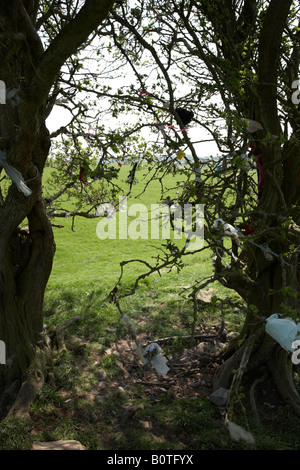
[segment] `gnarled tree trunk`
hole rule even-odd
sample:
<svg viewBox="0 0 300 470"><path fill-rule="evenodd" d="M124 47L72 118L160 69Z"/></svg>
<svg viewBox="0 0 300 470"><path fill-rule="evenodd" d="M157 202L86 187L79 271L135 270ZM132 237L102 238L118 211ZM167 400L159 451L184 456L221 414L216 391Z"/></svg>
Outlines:
<svg viewBox="0 0 300 470"><path fill-rule="evenodd" d="M235 374L243 362L242 375L251 375L253 381L258 380L263 373L266 377L272 377L279 393L287 404L300 416L300 399L293 380L293 365L291 361L291 354L286 351L272 338L265 332L266 318L273 313L282 314L287 310L299 313L300 283L300 260L297 254L291 257L289 265L284 264L280 258L269 262L262 259L263 255L258 248L255 252L251 249L251 256L256 256L251 277L256 281L243 286L231 281L230 285L244 298L248 307L247 314L243 328L239 336L221 355L223 362L216 372L213 385L215 390L221 387L229 389L233 386ZM286 295L285 286L292 289L294 295ZM246 354L248 359L242 362ZM249 259L248 266L252 266Z"/></svg>
<svg viewBox="0 0 300 470"><path fill-rule="evenodd" d="M37 349L43 350L44 343L43 328L43 305L44 293L51 270L55 249L52 228L48 218L42 195L42 172L49 148L49 137L42 121L36 144L29 155L34 167L34 174L32 181L27 183L32 191L31 196L26 196L18 190L15 184L11 184L7 195L0 208L0 337L6 344L6 365L0 366L0 390L2 394L2 408L7 406L26 375L28 369L34 362L37 369ZM26 228L21 229L20 225L26 218L27 224ZM14 382L16 387L11 387Z"/></svg>
<svg viewBox="0 0 300 470"><path fill-rule="evenodd" d="M291 354L283 350L265 331L265 322L268 317L275 313L287 316L299 313L300 293L300 234L299 230L300 218L296 208L300 200L300 164L299 123L296 118L291 120L293 136L283 145L280 140L284 134L278 109L278 82L283 67L281 62L282 46L282 36L291 6L291 0L270 1L262 18L258 46L257 83L249 88L242 112L263 125L253 136L254 144L262 156L263 166L263 186L260 191L257 209L253 210L248 223L255 229L253 240L256 244L246 243L233 270L224 273L225 285L239 293L246 303L249 310L238 342L224 353L224 362L217 371L214 382L214 388L224 387L230 388L234 380L234 373L243 362L243 374L251 372L252 376L261 374L261 366L272 375L281 395L300 416L300 400L292 379ZM284 72L292 78L298 60L295 54L295 63L288 63ZM259 246L272 250L268 257ZM289 113L293 114L293 105L291 100ZM260 232L260 236L255 237L255 231Z"/></svg>
<svg viewBox="0 0 300 470"><path fill-rule="evenodd" d="M5 414L20 389L20 393L11 413L20 413L28 411L28 405L42 384L47 357L47 349L43 334L43 305L44 293L51 270L55 249L53 235L42 193L42 175L50 147L50 136L45 124L51 104L47 102L50 91L63 64L87 39L107 15L114 2L113 0L85 0L81 5L81 9L66 16L53 40L51 35L46 49L39 35L39 28L54 12L63 14L58 1L54 8L37 0L0 0L0 77L6 88L6 102L1 104L0 125L0 170L2 179L7 169L18 170L30 192L24 193L7 177L9 184L8 192L0 187L0 340L6 342L6 364L0 364L0 412ZM19 227L26 221L26 230Z"/></svg>

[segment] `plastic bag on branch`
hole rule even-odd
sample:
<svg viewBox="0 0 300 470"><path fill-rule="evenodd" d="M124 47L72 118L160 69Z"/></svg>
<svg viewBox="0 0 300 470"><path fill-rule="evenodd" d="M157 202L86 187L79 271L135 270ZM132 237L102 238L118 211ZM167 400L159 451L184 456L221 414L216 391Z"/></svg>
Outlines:
<svg viewBox="0 0 300 470"><path fill-rule="evenodd" d="M280 344L282 348L288 351L293 353L294 351L292 344L297 338L300 339L300 337L296 335L300 332L300 324L297 325L291 318L279 318L278 314L272 314L266 321L265 331L274 339Z"/></svg>

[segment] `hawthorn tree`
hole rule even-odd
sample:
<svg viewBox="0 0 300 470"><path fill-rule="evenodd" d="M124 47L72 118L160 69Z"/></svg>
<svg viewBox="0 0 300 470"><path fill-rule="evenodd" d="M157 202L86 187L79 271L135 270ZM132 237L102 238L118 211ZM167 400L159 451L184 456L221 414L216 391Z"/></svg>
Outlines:
<svg viewBox="0 0 300 470"><path fill-rule="evenodd" d="M4 414L18 393L13 413L24 411L43 382L47 360L47 342L43 333L43 305L44 293L51 270L55 249L54 237L47 207L50 201L45 201L42 192L42 180L44 168L48 158L51 140L46 121L55 103L65 104L72 113L72 117L69 129L75 129L75 123L87 113L88 107L75 99L81 76L76 75L81 66L80 55L96 36L101 36L101 27L113 4L113 0L60 1L16 0L9 2L0 0L0 52L1 60L0 71L1 85L5 87L4 100L2 94L0 119L1 179L0 204L0 337L6 346L6 365L0 364L1 408ZM84 159L78 155L77 173ZM20 228L23 221L27 222L27 230ZM57 187L56 192L66 190Z"/></svg>
<svg viewBox="0 0 300 470"><path fill-rule="evenodd" d="M214 253L214 272L211 279L197 282L196 288L217 281L238 293L246 305L245 321L239 338L221 353L223 361L215 376L214 388L224 387L236 394L244 374L250 374L254 382L262 373L271 374L283 398L300 415L300 401L293 379L294 370L290 354L265 332L266 318L275 313L296 319L299 315L300 167L299 118L299 41L300 37L299 6L291 0L215 0L187 0L158 2L154 0L137 1L132 9L124 4L115 6L107 25L115 55L130 64L135 80L119 89L117 95L106 91L117 113L125 106L136 114L145 127L156 129L158 141L154 142L155 156L159 155L158 164L166 171L174 171L174 162L178 162L178 151L189 153L184 170L176 169L187 175L186 187L182 190L177 202L198 202L205 204L205 247ZM197 158L197 138L193 138L182 117L182 109L193 112L192 124L205 130L218 145L220 160L205 165ZM160 269L159 263L149 269L148 274ZM157 164L153 151L148 163ZM169 263L175 263L174 248ZM177 250L178 257L184 255L184 250ZM117 298L118 304L123 294Z"/></svg>

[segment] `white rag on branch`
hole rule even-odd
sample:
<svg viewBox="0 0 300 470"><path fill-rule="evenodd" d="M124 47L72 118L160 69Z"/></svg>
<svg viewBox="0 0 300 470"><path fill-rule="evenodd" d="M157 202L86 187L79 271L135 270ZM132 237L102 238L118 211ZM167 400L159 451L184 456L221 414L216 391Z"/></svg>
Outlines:
<svg viewBox="0 0 300 470"><path fill-rule="evenodd" d="M2 166L6 173L9 177L16 185L19 191L23 193L26 197L32 194L32 190L26 185L24 180L20 172L6 162L6 156L5 152L1 151L0 154L0 165Z"/></svg>

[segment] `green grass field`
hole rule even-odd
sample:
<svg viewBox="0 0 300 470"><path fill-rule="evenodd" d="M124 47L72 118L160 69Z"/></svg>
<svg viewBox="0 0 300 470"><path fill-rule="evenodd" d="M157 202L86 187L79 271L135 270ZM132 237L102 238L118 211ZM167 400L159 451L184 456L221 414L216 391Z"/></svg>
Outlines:
<svg viewBox="0 0 300 470"><path fill-rule="evenodd" d="M162 347L172 360L169 376L162 378L156 375L151 367L140 366L137 355L128 353L126 343L132 348L133 338L114 304L109 299L109 293L120 276L120 262L137 258L149 261L158 254L160 240L99 240L96 234L97 219L90 220L78 218L73 233L70 219L58 219L52 223L63 224L64 228L54 228L57 249L45 299L44 318L49 334L67 319L80 314L80 320L68 327L68 334L77 338L81 346L54 357L52 370L44 387L33 404L30 420L5 420L0 429L0 449L29 449L34 441L49 441L63 439L77 439L90 450L235 450L254 449L248 444L235 442L231 439L219 413L207 397L211 391L210 376L213 364L205 364L199 367L194 355L195 348L181 336L205 331L212 332L220 323L221 313L225 319L226 331L238 331L243 323L243 315L237 295L216 284L212 285L214 296L210 304L201 304L195 318L192 302L185 288L201 278L209 276L212 272L211 255L207 252L187 257L185 266L178 272L174 270L151 276L141 282L135 294L121 301L122 310L135 324L138 338L149 341L170 336L176 337L175 341ZM249 427L256 440L256 449L300 449L298 423L283 404L274 404L267 394L264 418L259 422L248 412ZM120 288L121 294L130 289L137 275L144 272L143 266L135 263L127 265ZM159 182L153 182L138 201L149 206L160 201ZM143 188L142 171L139 171L131 204L137 201L135 197ZM237 416L237 423L245 426L245 417L242 413ZM169 176L171 187L177 182ZM106 376L104 381L99 379L100 372ZM116 345L122 348L117 354ZM250 405L245 398L245 406Z"/></svg>
<svg viewBox="0 0 300 470"><path fill-rule="evenodd" d="M46 317L56 318L53 305L60 304L60 310L64 310L66 316L75 314L64 306L63 298L75 299L76 311L82 311L82 305L90 305L90 295L99 304L106 302L109 293L115 285L120 275L120 262L135 259L145 260L151 263L160 252L162 240L145 240L141 239L133 240L129 238L125 240L113 239L100 240L96 234L96 229L99 219L86 219L78 217L75 224L75 233L71 229L72 220L68 219L56 219L53 223L65 225L63 229L54 227L57 248L52 272L47 289L45 309ZM155 290L157 301L165 306L170 303L171 316L169 322L169 326L160 333L167 336L173 329L177 331L179 322L174 316L174 302L180 312L182 308L192 311L192 301L182 301L183 286L192 286L195 281L212 274L211 256L207 251L196 255L185 257L185 266L179 273L174 269L170 272L165 268L162 276L155 274L142 281L135 295L124 300L126 313L131 317L138 319L140 309L144 312L150 302L147 292ZM143 192L144 185L142 169L137 175L138 183L133 186L133 192L128 202L128 206L138 203L144 204L148 208L150 213L151 204L160 203L160 187L157 181L152 182L147 189L137 200L136 196ZM145 266L140 263L131 263L126 266L120 289L121 293L128 291L133 284L137 276L145 272ZM233 293L216 284L213 286L217 295L224 298L229 295L235 297ZM166 187L175 187L176 179L171 176L165 180ZM120 179L125 179L128 169L122 168ZM109 316L115 308L109 305ZM153 329L150 317L148 328ZM220 316L220 312L216 312L215 318ZM129 313L126 303L131 306ZM182 334L188 334L183 329ZM132 311L132 304L136 305ZM179 246L183 245L180 240Z"/></svg>

